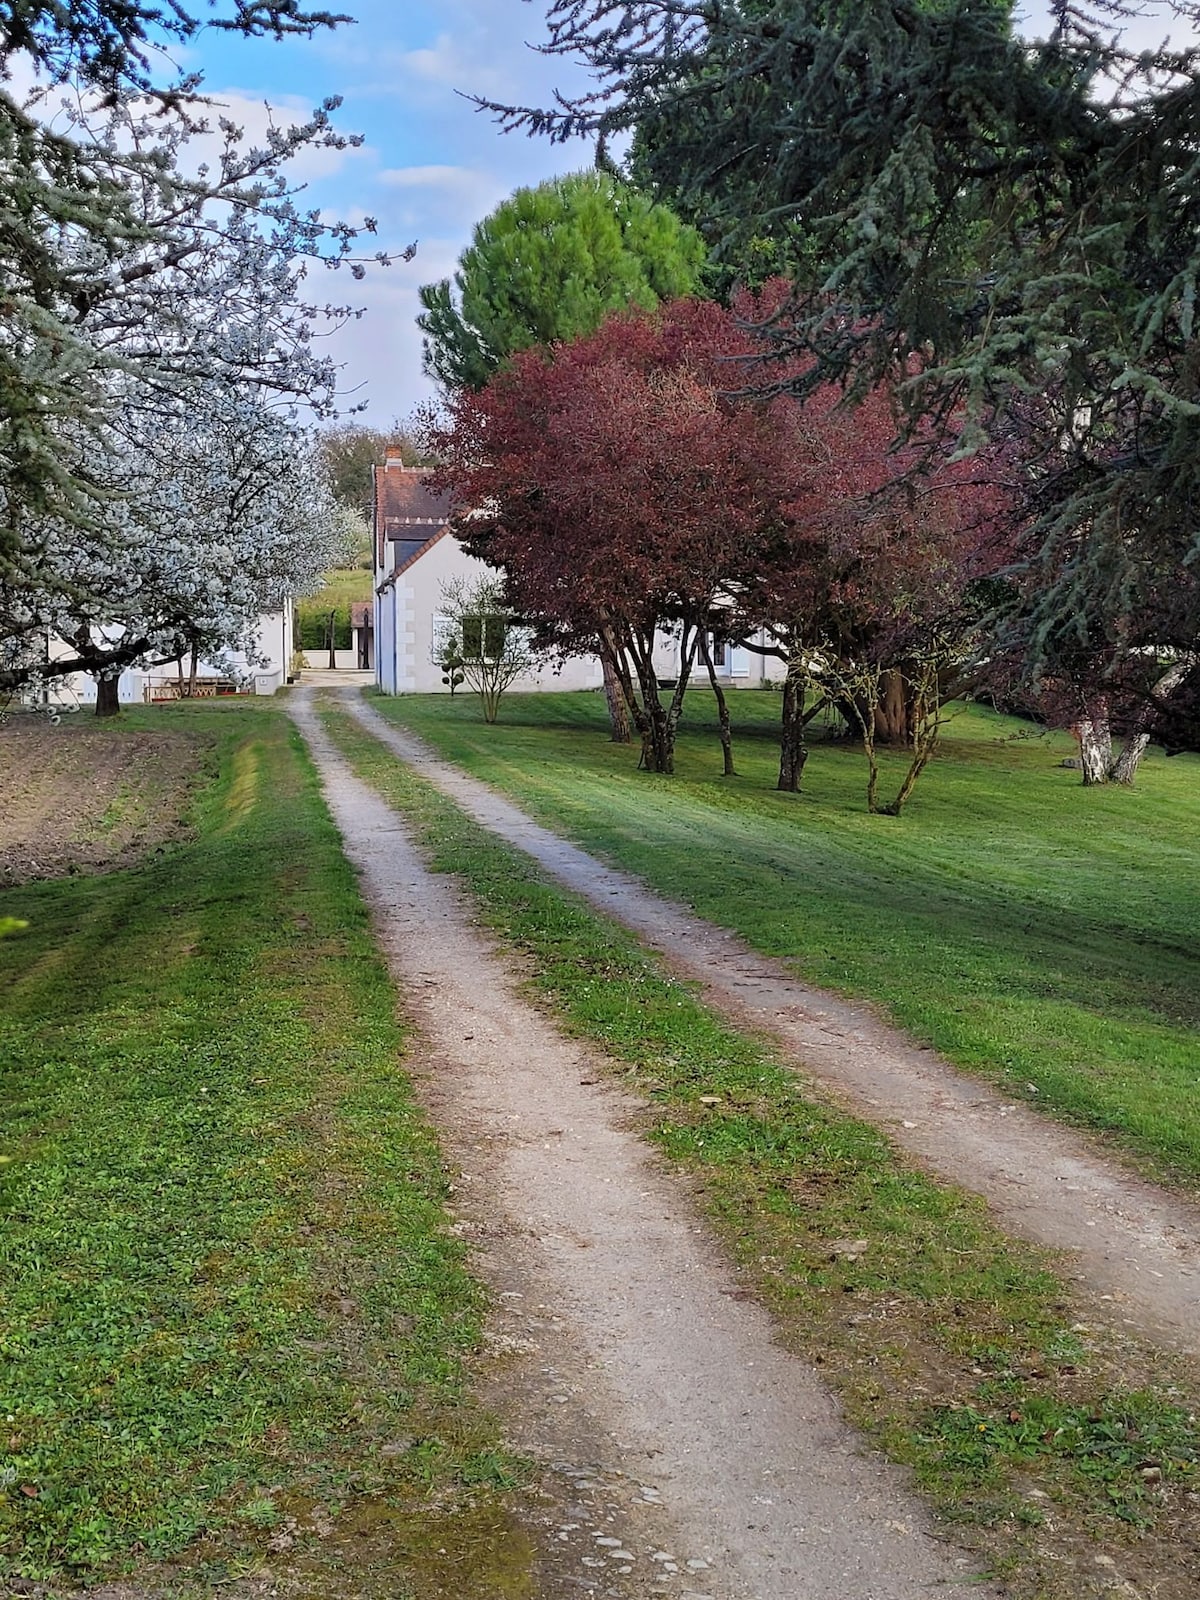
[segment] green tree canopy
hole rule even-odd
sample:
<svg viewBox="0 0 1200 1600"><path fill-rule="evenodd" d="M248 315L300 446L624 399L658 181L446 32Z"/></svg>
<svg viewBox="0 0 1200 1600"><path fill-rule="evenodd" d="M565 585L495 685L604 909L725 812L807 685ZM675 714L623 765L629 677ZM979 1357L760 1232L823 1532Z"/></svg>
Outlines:
<svg viewBox="0 0 1200 1600"><path fill-rule="evenodd" d="M633 306L649 309L661 301L696 292L707 252L698 232L678 220L674 213L608 173L595 171L550 181L535 188L519 190L476 227L471 245L463 252L455 278L421 288L426 371L449 389L481 388L509 356L530 346L551 344L594 332L608 312Z"/></svg>
<svg viewBox="0 0 1200 1600"><path fill-rule="evenodd" d="M1122 0L1052 0L1045 38L1019 37L1005 0L648 0L550 0L551 50L584 56L602 84L587 100L546 110L495 107L509 124L560 138L642 128L641 170L688 215L704 215L708 242L734 262L758 239L796 283L792 307L771 326L779 353L810 358L793 387L802 394L841 377L860 395L886 372L901 373L914 414L971 419L976 439L1007 432L1026 469L1031 529L1019 619L1034 671L1083 644L1108 654L1198 646L1200 627L1200 348L1194 311L1200 267L1200 4L1178 0L1171 6L1178 45L1144 51L1120 32L1135 11Z"/></svg>
<svg viewBox="0 0 1200 1600"><path fill-rule="evenodd" d="M407 466L429 465L419 443L420 419L412 418L404 421L394 420L389 428L382 429L355 422L342 422L327 429L321 436L321 445L335 498L342 504L361 513L369 522L374 510L374 470L390 458L399 458Z"/></svg>

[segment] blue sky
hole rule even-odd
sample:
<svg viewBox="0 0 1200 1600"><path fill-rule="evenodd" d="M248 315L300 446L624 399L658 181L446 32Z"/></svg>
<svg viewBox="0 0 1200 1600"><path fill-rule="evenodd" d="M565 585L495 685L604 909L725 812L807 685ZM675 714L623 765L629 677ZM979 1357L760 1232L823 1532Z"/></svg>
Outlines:
<svg viewBox="0 0 1200 1600"><path fill-rule="evenodd" d="M522 0L340 0L330 8L355 13L357 23L314 38L277 44L206 32L184 55L185 65L203 72L209 94L249 129L262 123L267 99L289 120L297 120L327 95L340 95L344 102L335 119L340 130L364 135L362 149L302 162L296 174L307 183L306 201L353 222L374 215L380 231L371 248L400 248L418 239L416 260L370 271L365 283L336 279L338 292L364 306L366 315L331 338L347 390L370 403L365 420L379 426L407 413L432 391L421 371L417 286L449 275L475 224L515 188L591 164L591 149L583 142L563 147L502 132L462 96L470 91L505 101L546 102L556 87L575 92L587 84L579 67L538 54L525 43L544 37L542 6Z"/></svg>
<svg viewBox="0 0 1200 1600"><path fill-rule="evenodd" d="M366 420L380 426L405 415L432 391L421 371L417 286L449 275L475 224L515 188L590 164L591 148L581 143L563 146L503 133L462 96L473 91L498 101L546 104L556 88L577 94L588 82L579 67L529 48L545 36L543 0L329 0L332 9L354 13L357 23L311 39L275 44L206 31L185 55L187 66L203 71L210 94L250 129L265 120L264 100L295 121L329 94L343 97L336 121L341 130L365 135L362 149L336 155L325 153L303 164L296 175L308 184L307 201L351 222L372 215L379 223L378 247L399 249L418 239L416 260L371 272L364 284L344 286L365 309L364 317L331 336L331 346L343 369L345 390L370 402ZM1150 4L1132 30L1139 43L1157 44L1167 32L1166 5ZM1025 0L1026 32L1042 32L1045 13L1041 0Z"/></svg>

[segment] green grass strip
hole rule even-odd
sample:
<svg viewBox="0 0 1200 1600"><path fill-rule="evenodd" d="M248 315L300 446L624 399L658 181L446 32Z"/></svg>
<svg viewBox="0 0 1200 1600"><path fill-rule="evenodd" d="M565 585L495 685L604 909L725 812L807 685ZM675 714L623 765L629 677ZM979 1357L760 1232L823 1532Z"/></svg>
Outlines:
<svg viewBox="0 0 1200 1600"><path fill-rule="evenodd" d="M448 1227L440 1152L406 1080L394 990L369 933L366 911L294 729L279 709L242 706L138 713L202 740L209 756L188 842L127 872L29 885L0 895L0 910L29 923L0 944L0 1213L0 1572L27 1578L89 1578L186 1553L196 1583L218 1582L269 1555L273 1566L303 1557L306 1595L342 1595L347 1560L356 1566L356 1594L444 1593L417 1580L426 1562L460 1554L455 1528L488 1525L518 1566L529 1554L500 1501L517 1470L469 1399L464 1363L478 1343L485 1302ZM472 1581L461 1593L492 1597L526 1589ZM363 1555L385 1537L368 1583Z"/></svg>
<svg viewBox="0 0 1200 1600"><path fill-rule="evenodd" d="M901 818L871 817L864 809L865 760L852 741L815 743L800 796L776 793L778 695L742 691L731 696L738 777L722 780L710 692L692 690L673 778L636 772L637 750L607 742L603 696L582 694L508 696L497 725L484 726L475 700L460 695L377 698L374 709L421 734L447 757L510 795L539 819L773 956L792 962L807 981L877 1002L915 1036L1000 1086L1007 1097L1032 1101L1079 1125L1104 1131L1160 1176L1194 1187L1200 1182L1200 1119L1196 1043L1200 1014L1200 758L1151 752L1134 788L1082 789L1077 773L1059 768L1073 742L974 706L955 708L940 751ZM884 757L894 779L904 758Z"/></svg>
<svg viewBox="0 0 1200 1600"><path fill-rule="evenodd" d="M1078 1538L1125 1545L1122 1563L1169 1563L1199 1549L1194 1485L1200 1476L1200 1430L1168 1361L1150 1352L1116 1346L1078 1324L1049 1256L1000 1235L980 1203L913 1170L878 1131L830 1106L761 1044L728 1028L632 936L541 876L531 860L484 831L343 713L325 710L325 723L358 773L413 825L434 869L455 873L478 899L484 922L529 959L531 982L573 1033L599 1042L647 1102L646 1131L671 1159L701 1178L711 1208L748 1279L770 1304L787 1345L823 1366L854 1417L892 1457L912 1465L929 1496L947 1514L967 1522L1023 1595L1077 1595L1062 1553Z"/></svg>

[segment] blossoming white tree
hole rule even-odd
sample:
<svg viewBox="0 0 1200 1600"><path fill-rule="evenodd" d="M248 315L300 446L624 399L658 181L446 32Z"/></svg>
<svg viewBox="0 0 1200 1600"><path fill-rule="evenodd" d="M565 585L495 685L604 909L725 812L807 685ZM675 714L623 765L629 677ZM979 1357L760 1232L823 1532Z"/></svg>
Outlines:
<svg viewBox="0 0 1200 1600"><path fill-rule="evenodd" d="M18 684L41 658L36 637L47 627L66 635L101 683L100 708L107 709L120 665L158 658L184 641L204 650L231 646L273 593L302 590L330 557L338 520L299 415L333 415L336 373L311 342L322 320L354 314L312 288L314 273L341 266L361 277L355 231L301 207L286 175L288 161L307 150L336 151L356 142L333 129L329 100L301 127L269 127L255 142L201 98L197 80L155 83L148 48L165 34L186 38L200 23L280 36L334 23L332 13L304 11L298 0L220 0L213 11L104 0L68 7L14 0L0 42L0 71L20 45L54 85L21 102L0 82L0 191L6 195L0 247L0 687Z"/></svg>
<svg viewBox="0 0 1200 1600"><path fill-rule="evenodd" d="M287 593L303 593L339 555L342 519L327 488L321 457L296 421L301 407L320 417L333 409L336 371L312 346L317 321L344 312L305 293L314 260L343 261L353 236L297 209L285 186L281 163L310 143L336 142L324 110L305 128L269 133L265 147L247 147L238 129L182 122L160 129L120 107L91 134L95 155L124 186L141 234L107 267L96 237L64 235L59 256L72 262L75 340L87 399L46 426L50 490L13 501L17 556L0 564L0 683L47 671L39 641L49 630L67 639L76 653L49 671L86 670L97 675L99 713L116 710L116 681L127 666L245 647L253 619Z"/></svg>
<svg viewBox="0 0 1200 1600"><path fill-rule="evenodd" d="M117 712L117 682L124 669L240 650L253 654L257 619L318 584L323 571L339 559L346 534L316 443L286 418L241 395L195 386L194 403L120 438L112 437L97 511L85 527L54 518L39 530L46 581L26 593L19 620L26 636L53 634L67 641L74 652L38 666L42 674L91 673L98 683L97 715Z"/></svg>
<svg viewBox="0 0 1200 1600"><path fill-rule="evenodd" d="M198 77L178 74L155 47L190 38L201 26L280 38L334 25L343 17L303 7L302 0L213 0L193 8L177 0L163 6L149 0L8 0L0 29L0 303L0 569L38 564L24 518L51 512L74 520L86 512L91 485L63 442L63 432L102 418L111 363L139 356L153 364L155 323L138 321L139 296L166 272L183 289L179 266L196 262L230 224L236 232L257 214L284 255L299 244L337 258L347 253L350 230L323 229L316 217L296 212L280 179L280 163L303 145L347 143L331 129L327 103L302 130L272 133L261 150L251 150L227 127L224 149L185 179L177 156L207 114ZM18 91L30 69L36 76L33 94ZM59 102L65 96L75 112L65 120ZM97 313L107 320L107 334L97 337Z"/></svg>

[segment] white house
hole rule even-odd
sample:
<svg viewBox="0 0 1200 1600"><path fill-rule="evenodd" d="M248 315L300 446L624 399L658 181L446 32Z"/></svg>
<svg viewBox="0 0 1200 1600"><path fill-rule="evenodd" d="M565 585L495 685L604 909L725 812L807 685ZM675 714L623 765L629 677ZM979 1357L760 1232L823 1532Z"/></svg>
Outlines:
<svg viewBox="0 0 1200 1600"><path fill-rule="evenodd" d="M448 527L448 496L435 494L426 484L427 473L390 458L375 474L374 532L375 562L374 660L377 685L387 694L445 692L435 641L440 638L442 596L448 584L459 580L470 584L493 573L481 562L466 553ZM587 655L570 659L558 670L549 664L519 678L511 686L514 691L600 689L603 681L599 658ZM744 648L728 646L714 642L714 663L719 677L728 687L757 687L769 676L763 656ZM663 680L676 678L679 670L679 641L664 633L656 651L656 665ZM702 664L692 675L698 685L706 679Z"/></svg>
<svg viewBox="0 0 1200 1600"><path fill-rule="evenodd" d="M453 581L475 582L493 573L481 562L467 554L447 527L449 498L429 490L424 471L391 459L375 471L375 670L377 683L386 694L443 692L437 645L442 633L442 594ZM547 665L516 679L510 687L517 692L601 687L603 675L596 657L581 657L567 661L559 672Z"/></svg>
<svg viewBox="0 0 1200 1600"><path fill-rule="evenodd" d="M294 649L293 613L290 604L281 611L260 615L242 649L225 653L220 660L199 660L197 667L197 688L201 694L235 691L272 695L289 680ZM175 662L159 666L126 668L118 683L118 699L123 705L177 698L181 672ZM81 672L62 679L50 679L47 688L47 700L93 704L97 697L96 678ZM53 635L47 642L48 659L61 659L75 655L73 646ZM190 661L182 663L185 682L190 674Z"/></svg>

